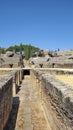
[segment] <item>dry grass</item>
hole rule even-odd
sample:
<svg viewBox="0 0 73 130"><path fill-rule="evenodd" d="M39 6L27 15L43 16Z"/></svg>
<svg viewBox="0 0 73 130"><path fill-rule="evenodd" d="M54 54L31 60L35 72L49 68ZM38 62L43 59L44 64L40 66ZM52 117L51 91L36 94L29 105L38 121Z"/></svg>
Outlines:
<svg viewBox="0 0 73 130"><path fill-rule="evenodd" d="M0 77L4 77L5 74L7 74L7 72L0 71Z"/></svg>
<svg viewBox="0 0 73 130"><path fill-rule="evenodd" d="M9 72L1 71L0 70L0 75L3 75L8 73Z"/></svg>
<svg viewBox="0 0 73 130"><path fill-rule="evenodd" d="M73 75L55 75L56 78L63 82L72 86L73 86Z"/></svg>

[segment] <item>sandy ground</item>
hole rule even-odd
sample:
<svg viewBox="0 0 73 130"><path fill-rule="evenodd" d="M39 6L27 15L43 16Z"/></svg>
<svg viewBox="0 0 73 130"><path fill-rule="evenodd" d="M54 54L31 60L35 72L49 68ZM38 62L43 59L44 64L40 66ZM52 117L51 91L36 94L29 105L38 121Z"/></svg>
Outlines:
<svg viewBox="0 0 73 130"><path fill-rule="evenodd" d="M56 78L63 82L72 86L73 86L73 75L55 75Z"/></svg>

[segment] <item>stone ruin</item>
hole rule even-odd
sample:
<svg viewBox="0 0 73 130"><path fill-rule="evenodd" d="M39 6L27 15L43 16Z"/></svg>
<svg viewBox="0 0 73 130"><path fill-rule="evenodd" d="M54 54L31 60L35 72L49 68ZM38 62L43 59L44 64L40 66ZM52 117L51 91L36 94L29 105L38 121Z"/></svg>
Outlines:
<svg viewBox="0 0 73 130"><path fill-rule="evenodd" d="M8 120L10 112L11 112L12 107L13 97L16 93L17 88L22 80L23 78L23 74L22 70L16 71L2 70L0 70L1 75L3 73L4 73L3 76L0 76L0 130L3 130Z"/></svg>
<svg viewBox="0 0 73 130"><path fill-rule="evenodd" d="M41 99L42 104L46 114L46 116L51 127L51 130L73 130L73 90L72 86L65 84L61 82L52 75L53 74L53 70L43 70L45 69L41 70L37 69L36 71L35 69L31 71L32 78L35 83L37 89ZM70 71L58 70L56 71L55 69L54 73L61 74L59 73L64 74L71 74L69 73L73 74L73 70L71 73Z"/></svg>
<svg viewBox="0 0 73 130"><path fill-rule="evenodd" d="M73 70L69 70L59 69L58 67L68 68L72 68L73 62L73 50L69 50L71 51L62 51L64 52L58 51L60 52L49 54L48 56L46 53L45 57L37 57L34 59L31 58L30 60L30 64L32 67L33 68L29 68L30 73L29 73L32 79L32 82L34 82L34 84L38 91L42 104L47 120L50 124L51 128L51 130L73 130L73 89L71 85L65 84L57 79L55 77L53 74L64 74L73 75ZM0 73L1 73L0 80L0 130L4 130L7 122L8 121L10 112L11 112L13 100L13 95L14 97L19 86L23 79L25 71L27 73L26 67L25 69L21 68L14 70L7 70L9 69L2 70L2 68L1 68ZM16 54L9 52L8 51L5 55L1 55L0 58L1 67L12 67L17 67L22 65L22 60L20 56ZM9 66L12 65L13 63L13 66ZM42 68L44 69L40 69L40 68ZM37 66L38 68L36 68ZM56 66L56 70L55 68ZM53 68L50 68L51 67ZM50 69L47 69L48 68ZM25 78L24 79L25 81Z"/></svg>
<svg viewBox="0 0 73 130"><path fill-rule="evenodd" d="M10 68L23 67L23 60L22 56L10 51L7 51L6 54L1 54L0 57L0 68Z"/></svg>
<svg viewBox="0 0 73 130"><path fill-rule="evenodd" d="M73 68L73 50L69 50L67 51L62 51L52 52L44 53L44 56L40 57L30 58L29 63L31 64L29 65L36 68L40 67L38 68Z"/></svg>
<svg viewBox="0 0 73 130"><path fill-rule="evenodd" d="M54 69L49 69L43 68L45 69L41 69L37 68L39 69L29 69L32 80L33 81L35 86L38 91L42 104L43 108L45 112L46 116L47 119L50 124L51 128L51 130L72 130L73 128L73 90L72 86L70 86L61 82L53 76L53 73L62 74L73 74L73 71ZM0 73L4 73L2 77L0 77L0 116L0 130L3 130L6 124L9 117L10 112L12 107L12 103L13 97L16 93L16 91L18 88L18 87L22 81L23 77L24 77L24 73L27 71L25 67L24 71L23 69L15 70L0 70Z"/></svg>

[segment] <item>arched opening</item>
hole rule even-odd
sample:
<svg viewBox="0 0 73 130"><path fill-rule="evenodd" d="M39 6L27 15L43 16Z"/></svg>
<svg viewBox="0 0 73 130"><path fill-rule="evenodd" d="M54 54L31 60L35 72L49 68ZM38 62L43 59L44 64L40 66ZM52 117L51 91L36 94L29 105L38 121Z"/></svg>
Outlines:
<svg viewBox="0 0 73 130"><path fill-rule="evenodd" d="M25 69L23 72L24 75L30 75L30 70L29 69Z"/></svg>
<svg viewBox="0 0 73 130"><path fill-rule="evenodd" d="M43 66L43 64L39 64L40 68L44 67Z"/></svg>
<svg viewBox="0 0 73 130"><path fill-rule="evenodd" d="M53 69L55 67L55 63L53 63L52 66Z"/></svg>
<svg viewBox="0 0 73 130"><path fill-rule="evenodd" d="M36 64L32 61L32 63L31 61L32 65Z"/></svg>
<svg viewBox="0 0 73 130"><path fill-rule="evenodd" d="M14 67L13 66L13 64L9 64L10 68Z"/></svg>

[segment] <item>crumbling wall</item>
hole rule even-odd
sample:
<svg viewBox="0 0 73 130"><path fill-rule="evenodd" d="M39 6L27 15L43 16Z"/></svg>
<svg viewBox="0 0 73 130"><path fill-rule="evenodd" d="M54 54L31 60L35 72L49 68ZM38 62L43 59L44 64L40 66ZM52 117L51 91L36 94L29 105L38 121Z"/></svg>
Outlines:
<svg viewBox="0 0 73 130"><path fill-rule="evenodd" d="M54 130L72 130L73 128L73 89L72 87L65 84L64 84L55 78L55 77L48 73L48 74L45 73L41 71L36 70L32 70L31 73L32 78L33 78L32 80L36 86L37 91L38 91L40 96L41 102L45 111L47 118L51 126L51 129Z"/></svg>

